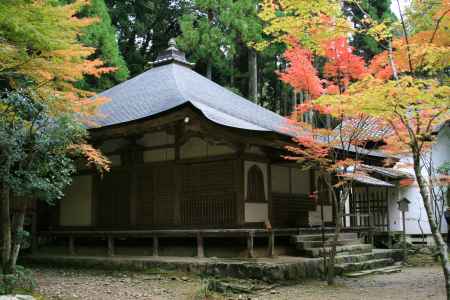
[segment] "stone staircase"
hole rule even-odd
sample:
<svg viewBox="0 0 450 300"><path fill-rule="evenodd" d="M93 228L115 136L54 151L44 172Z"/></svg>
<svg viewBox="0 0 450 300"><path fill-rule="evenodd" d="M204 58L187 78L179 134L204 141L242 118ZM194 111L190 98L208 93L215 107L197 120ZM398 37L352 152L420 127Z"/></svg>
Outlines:
<svg viewBox="0 0 450 300"><path fill-rule="evenodd" d="M398 265L394 265L396 261L401 260L401 251L397 250L383 249L373 249L372 245L363 243L358 237L357 233L351 232L342 232L338 240L335 269L337 274L346 276L355 277L375 273L390 273L402 270ZM333 237L332 233L327 232L324 236L325 238L324 249L322 246L322 234L318 233L310 233L295 235L291 237L291 243L295 246L297 251L300 256L316 258L322 257L324 252L326 253L330 251Z"/></svg>

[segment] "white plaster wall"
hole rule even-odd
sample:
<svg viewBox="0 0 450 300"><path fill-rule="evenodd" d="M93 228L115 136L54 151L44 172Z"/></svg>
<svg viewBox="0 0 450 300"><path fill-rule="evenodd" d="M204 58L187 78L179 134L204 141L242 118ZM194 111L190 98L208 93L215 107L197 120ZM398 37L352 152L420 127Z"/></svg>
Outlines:
<svg viewBox="0 0 450 300"><path fill-rule="evenodd" d="M210 144L198 137L191 137L186 143L181 146L180 151L180 155L181 159L204 157L221 155L234 153L234 150L230 147L226 145L220 144Z"/></svg>
<svg viewBox="0 0 450 300"><path fill-rule="evenodd" d="M249 146L245 149L245 153L247 153L261 155L265 156L265 154L263 150L262 151L261 147L251 145Z"/></svg>
<svg viewBox="0 0 450 300"><path fill-rule="evenodd" d="M162 149L148 150L143 152L143 161L146 162L154 162L165 161L174 160L175 158L175 152L174 148L164 148Z"/></svg>
<svg viewBox="0 0 450 300"><path fill-rule="evenodd" d="M198 137L192 137L185 143L181 146L180 151L180 156L182 159L200 157L206 157L207 155L207 143L202 139Z"/></svg>
<svg viewBox="0 0 450 300"><path fill-rule="evenodd" d="M268 204L266 203L245 203L245 222L263 222L267 220L268 220Z"/></svg>
<svg viewBox="0 0 450 300"><path fill-rule="evenodd" d="M248 173L249 169L254 165L257 165L261 170L263 174L264 184L264 188L266 200L269 199L268 194L268 180L267 169L268 167L266 163L257 162L251 161L245 161L244 164L244 194L245 200L247 197L247 191Z"/></svg>
<svg viewBox="0 0 450 300"><path fill-rule="evenodd" d="M390 229L392 231L402 231L402 228L401 213L398 209L398 206L397 201L402 198L400 198L401 192L399 187L391 189L390 196L388 204L389 213Z"/></svg>
<svg viewBox="0 0 450 300"><path fill-rule="evenodd" d="M431 233L427 217L419 191L418 187L414 185L410 187L400 188L400 200L404 197L411 201L408 212L405 213L406 234L421 234L421 230L420 227L422 227L424 234L429 234ZM399 211L397 223L402 224L401 213ZM400 226L400 230L404 230L401 224ZM398 208L395 209L398 211Z"/></svg>
<svg viewBox="0 0 450 300"><path fill-rule="evenodd" d="M91 225L91 208L92 186L92 175L85 175L81 176L73 177L73 182L66 191L65 197L60 201L60 226L86 226Z"/></svg>
<svg viewBox="0 0 450 300"><path fill-rule="evenodd" d="M142 138L137 141L138 144L147 147L151 147L163 145L173 144L175 141L174 135L167 134L166 132L162 131L157 131L159 132L154 132L145 134Z"/></svg>
<svg viewBox="0 0 450 300"><path fill-rule="evenodd" d="M213 156L229 154L236 152L232 148L226 145L220 144L207 144L207 156Z"/></svg>
<svg viewBox="0 0 450 300"><path fill-rule="evenodd" d="M290 173L290 168L282 166L271 165L271 176L272 190L273 192L284 193L289 193L290 191L290 178L289 171Z"/></svg>
<svg viewBox="0 0 450 300"><path fill-rule="evenodd" d="M426 213L417 183L413 183L412 185L405 187L400 187L399 189L397 201L405 196L410 201L409 210L405 215L406 222L406 234L422 234L421 227L425 235L431 233ZM450 129L447 127L439 132L436 143L433 145L431 154L433 165L436 169L445 162L450 160ZM402 224L401 213L398 209L397 203L391 203L390 208L392 230L403 230ZM412 168L412 158L404 156L397 165L398 168L411 174L414 175L414 172ZM441 228L441 232L446 233L448 225L443 217ZM428 178L427 172L423 168L422 175L426 178Z"/></svg>

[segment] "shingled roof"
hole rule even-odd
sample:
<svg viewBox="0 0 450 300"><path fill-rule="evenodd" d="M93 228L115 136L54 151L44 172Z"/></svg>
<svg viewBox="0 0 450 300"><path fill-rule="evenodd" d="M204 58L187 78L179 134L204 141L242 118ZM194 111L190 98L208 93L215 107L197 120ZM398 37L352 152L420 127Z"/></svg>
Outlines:
<svg viewBox="0 0 450 300"><path fill-rule="evenodd" d="M99 108L99 115L94 121L98 127L103 127L125 123L145 118L189 104L196 108L208 119L218 124L235 128L264 132L274 132L286 135L287 120L279 115L253 103L206 78L191 69L192 65L186 61L184 53L176 48L174 42L170 42L168 49L162 52L154 63L153 68L98 95L108 97L110 100Z"/></svg>

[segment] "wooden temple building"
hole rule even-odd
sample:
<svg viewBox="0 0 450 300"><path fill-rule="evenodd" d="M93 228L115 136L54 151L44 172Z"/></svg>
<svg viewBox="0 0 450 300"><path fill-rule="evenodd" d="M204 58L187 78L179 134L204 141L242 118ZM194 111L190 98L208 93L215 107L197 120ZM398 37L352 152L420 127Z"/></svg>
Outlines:
<svg viewBox="0 0 450 300"><path fill-rule="evenodd" d="M153 254L157 254L159 238L167 237L192 238L197 241L197 255L204 256L203 237L243 237L252 257L253 237L263 236L269 238L269 253L273 253L275 237L288 236L299 232L299 228L312 228L332 222L333 210L326 191L320 193L323 211L308 195L317 189L317 180L313 170L302 170L296 163L283 160L284 147L292 141L292 133L285 118L247 100L193 71L184 54L172 42L168 49L162 52L149 70L100 94L109 98L109 102L100 107L95 122L97 126L90 129L92 143L106 154L112 162L111 171L102 177L93 170L80 166L72 184L68 189L65 197L53 207L39 205L35 230L40 239L58 237L69 238L69 251L73 252L77 240L86 237L102 238L113 255L115 241L130 237L151 239L153 244ZM388 226L389 217L385 214L387 205L386 192L391 186L378 178L364 185L370 187L383 187L376 195L380 197L377 206L380 224ZM364 226L375 225L366 221L360 221L349 211L346 220L353 225ZM355 202L354 213L358 210L365 216L375 210ZM381 161L384 157L374 154L367 161Z"/></svg>

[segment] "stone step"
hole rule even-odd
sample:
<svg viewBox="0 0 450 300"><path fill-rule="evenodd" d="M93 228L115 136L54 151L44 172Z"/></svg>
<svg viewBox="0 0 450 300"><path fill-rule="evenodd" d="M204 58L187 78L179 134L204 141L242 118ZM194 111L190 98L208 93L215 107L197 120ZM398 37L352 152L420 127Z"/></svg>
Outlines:
<svg viewBox="0 0 450 300"><path fill-rule="evenodd" d="M360 271L376 269L391 266L394 262L392 258L381 258L379 259L375 259L358 262L347 263L337 264L335 266L335 270L336 274L340 275L341 274Z"/></svg>
<svg viewBox="0 0 450 300"><path fill-rule="evenodd" d="M345 245L336 247L336 253L339 254L354 254L371 253L372 249L372 245L368 244L364 244L358 243L360 244ZM318 247L314 248L308 248L298 249L300 254L303 256L312 257L321 257L322 255L323 249ZM324 251L329 252L331 249L331 247L325 247Z"/></svg>
<svg viewBox="0 0 450 300"><path fill-rule="evenodd" d="M379 268L354 272L344 273L343 276L348 277L355 278L369 275L374 274L388 274L400 272L403 270L400 266L389 266L387 267Z"/></svg>
<svg viewBox="0 0 450 300"><path fill-rule="evenodd" d="M296 243L306 241L322 241L322 234L304 234L302 235L295 235L291 236L291 241L292 243ZM340 240L341 239L358 239L358 234L349 232L347 233L344 232L339 235ZM328 233L324 235L324 236L326 240L331 239L333 238L334 234Z"/></svg>
<svg viewBox="0 0 450 300"><path fill-rule="evenodd" d="M384 251L375 251L375 248L373 251L365 253L357 254L353 254L341 253L337 255L336 256L336 263L338 264L351 263L362 262L370 260L388 258L392 258L392 254L390 250Z"/></svg>
<svg viewBox="0 0 450 300"><path fill-rule="evenodd" d="M321 248L322 246L322 241L304 241L296 243L296 246L298 250L309 248ZM339 246L350 245L359 244L363 243L360 240L356 239L341 239L337 241L337 245ZM325 247L331 247L333 241L332 240L329 240L325 241Z"/></svg>

